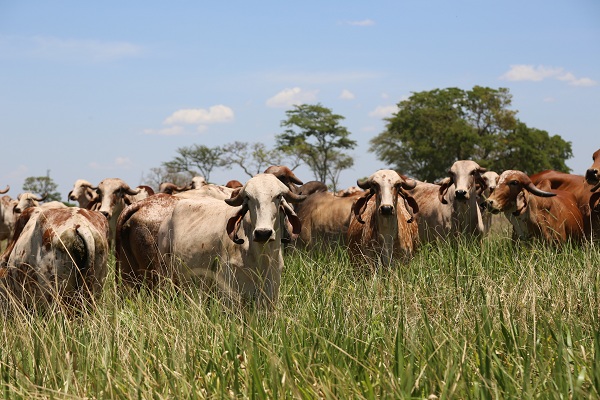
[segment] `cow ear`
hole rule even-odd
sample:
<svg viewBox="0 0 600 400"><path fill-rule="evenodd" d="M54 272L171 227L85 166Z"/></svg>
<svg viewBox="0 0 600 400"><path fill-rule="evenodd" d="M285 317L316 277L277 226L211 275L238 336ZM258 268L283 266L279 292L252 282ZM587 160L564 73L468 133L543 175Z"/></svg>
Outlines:
<svg viewBox="0 0 600 400"><path fill-rule="evenodd" d="M439 195L439 199L442 204L447 204L445 197L449 187L453 182L451 177L446 177L440 182Z"/></svg>
<svg viewBox="0 0 600 400"><path fill-rule="evenodd" d="M600 206L600 192L596 192L591 195L589 205L591 210L598 212L600 212L600 209L598 210L595 209Z"/></svg>
<svg viewBox="0 0 600 400"><path fill-rule="evenodd" d="M231 240L236 244L243 244L244 240L239 238L237 235L237 231L238 231L242 220L245 214L249 210L245 205L232 217L228 221L226 227L226 231Z"/></svg>
<svg viewBox="0 0 600 400"><path fill-rule="evenodd" d="M528 205L526 193L523 189L517 196L516 201L516 211L512 214L515 216L519 216L523 214L526 210Z"/></svg>
<svg viewBox="0 0 600 400"><path fill-rule="evenodd" d="M362 220L361 216L362 214L365 210L369 199L373 196L374 192L373 191L369 189L366 193L366 194L362 196L355 201L353 205L352 210L356 218L359 223L363 224L366 223Z"/></svg>

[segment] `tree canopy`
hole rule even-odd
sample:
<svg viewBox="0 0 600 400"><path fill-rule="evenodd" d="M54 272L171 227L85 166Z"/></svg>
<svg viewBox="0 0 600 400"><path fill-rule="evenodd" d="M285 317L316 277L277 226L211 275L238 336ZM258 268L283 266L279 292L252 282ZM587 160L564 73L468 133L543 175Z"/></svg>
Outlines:
<svg viewBox="0 0 600 400"><path fill-rule="evenodd" d="M61 201L61 194L58 192L56 190L58 186L49 175L49 171L48 170L46 176L31 177L27 177L24 181L22 189L26 192L28 192L42 196L47 193L46 201Z"/></svg>
<svg viewBox="0 0 600 400"><path fill-rule="evenodd" d="M370 151L375 152L378 158L401 172L423 180L434 181L446 175L446 171L456 160L470 159L489 169L500 171L507 169L517 169L530 173L546 169L553 169L570 172L564 161L572 156L571 144L556 136L551 136L545 131L528 127L516 118L517 112L509 109L512 98L507 88L494 89L477 86L467 91L457 88L449 88L413 93L410 98L398 103L398 112L387 120L386 130L370 140Z"/></svg>
<svg viewBox="0 0 600 400"><path fill-rule="evenodd" d="M276 136L276 147L287 154L296 154L312 171L316 180L330 184L335 191L341 170L352 167L354 159L343 151L354 149L357 142L349 138L350 132L339 123L345 118L341 115L333 114L332 110L319 104L314 105L304 104L302 105L295 105L293 109L286 111L287 118L281 122L281 126L287 128L284 132Z"/></svg>

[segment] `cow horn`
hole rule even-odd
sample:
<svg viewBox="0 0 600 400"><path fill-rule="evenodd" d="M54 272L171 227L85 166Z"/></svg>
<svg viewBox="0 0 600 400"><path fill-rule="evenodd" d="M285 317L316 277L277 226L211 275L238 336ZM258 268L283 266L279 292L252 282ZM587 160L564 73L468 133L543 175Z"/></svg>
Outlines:
<svg viewBox="0 0 600 400"><path fill-rule="evenodd" d="M358 179L357 182L357 186L364 190L370 189L371 185L369 179L370 178L364 178L362 179Z"/></svg>
<svg viewBox="0 0 600 400"><path fill-rule="evenodd" d="M41 197L33 198L34 200L39 201L37 202L43 201L47 198L48 194L46 191Z"/></svg>
<svg viewBox="0 0 600 400"><path fill-rule="evenodd" d="M243 204L244 200L244 196L245 194L244 189L243 187L233 191L231 197L228 199L223 200L229 205L232 206L239 206Z"/></svg>
<svg viewBox="0 0 600 400"><path fill-rule="evenodd" d="M529 182L524 188L534 195L542 197L551 197L556 196L556 193L549 192L543 191L539 189L531 182Z"/></svg>
<svg viewBox="0 0 600 400"><path fill-rule="evenodd" d="M406 179L402 181L401 186L403 189L410 190L415 188L417 184L417 181L415 180L410 179Z"/></svg>
<svg viewBox="0 0 600 400"><path fill-rule="evenodd" d="M304 200L309 196L307 195L300 195L295 193L291 191L290 191L284 195L284 197L286 200L291 202L294 203L300 202Z"/></svg>
<svg viewBox="0 0 600 400"><path fill-rule="evenodd" d="M6 189L2 191L0 191L0 194L3 194L8 192L10 188L10 187L11 186L7 185Z"/></svg>
<svg viewBox="0 0 600 400"><path fill-rule="evenodd" d="M139 194L141 190L140 188L132 189L127 185L125 184L123 187L124 192L129 195L135 195Z"/></svg>

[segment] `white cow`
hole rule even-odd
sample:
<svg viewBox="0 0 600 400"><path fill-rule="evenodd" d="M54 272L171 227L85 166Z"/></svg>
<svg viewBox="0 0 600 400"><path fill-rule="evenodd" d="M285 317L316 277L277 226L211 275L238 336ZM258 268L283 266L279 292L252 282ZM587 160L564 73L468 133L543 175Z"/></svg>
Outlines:
<svg viewBox="0 0 600 400"><path fill-rule="evenodd" d="M88 299L100 293L107 271L108 245L107 241L108 227L107 220L100 213L76 207L52 208L31 207L23 211L17 221L14 235L0 261L0 293L4 300L13 300L30 308L64 301L68 303L81 294Z"/></svg>
<svg viewBox="0 0 600 400"><path fill-rule="evenodd" d="M93 187L91 183L83 179L78 179L74 184L73 188L68 194L68 199L72 201L77 201L80 208L87 208L88 204L93 201L97 198L97 194Z"/></svg>
<svg viewBox="0 0 600 400"><path fill-rule="evenodd" d="M32 207L55 208L63 208L67 207L64 203L57 201L53 201L45 203L40 204L39 202L43 201L47 198L47 194L45 194L40 197L28 192L24 192L17 196L17 203L13 210L17 214L21 213L28 208Z"/></svg>
<svg viewBox="0 0 600 400"><path fill-rule="evenodd" d="M480 205L480 208L483 208L483 204L488 197L493 193L498 183L499 178L499 174L494 171L487 171L481 175L481 176L487 187L481 187L478 193L479 197L478 201ZM489 234L494 217L493 213L483 212L482 217L484 228L484 234Z"/></svg>
<svg viewBox="0 0 600 400"><path fill-rule="evenodd" d="M486 187L480 175L487 171L472 160L459 160L454 163L448 172L449 176L443 179L439 185L422 182L418 183L414 189L409 191L416 201L419 207L418 225L420 238L424 242L441 238L445 239L461 237L470 238L481 238L484 233L484 229L481 211L478 203L477 184L481 187Z"/></svg>
<svg viewBox="0 0 600 400"><path fill-rule="evenodd" d="M284 261L281 241L283 236L281 219L284 212L293 228L293 237L300 232L300 222L288 202L304 201L305 196L296 195L272 174L258 174L249 180L233 199L219 200L208 196L179 200L174 204L171 216L162 223L158 233L159 252L166 254L167 265L165 273L172 274L176 281L199 280L208 286L216 285L229 301L254 302L260 307L269 307L277 300Z"/></svg>

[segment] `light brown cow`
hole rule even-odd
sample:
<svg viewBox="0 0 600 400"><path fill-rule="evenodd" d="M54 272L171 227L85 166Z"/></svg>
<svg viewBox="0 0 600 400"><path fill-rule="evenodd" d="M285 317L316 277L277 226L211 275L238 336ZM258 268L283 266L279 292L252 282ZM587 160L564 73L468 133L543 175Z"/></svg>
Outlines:
<svg viewBox="0 0 600 400"><path fill-rule="evenodd" d="M487 171L481 175L481 177L486 186L480 186L477 193L478 197L478 202L482 208L483 206L483 202L492 194L496 187L499 179L499 174L494 171ZM486 213L482 213L482 218L484 229L484 234L488 234L491 230L492 223L494 219L494 215L490 213Z"/></svg>
<svg viewBox="0 0 600 400"><path fill-rule="evenodd" d="M176 282L199 280L205 286L216 286L228 301L256 302L259 307L269 307L277 300L282 270L284 265L283 258L281 219L283 211L292 225L292 237L300 232L300 222L288 202L299 202L306 198L294 193L272 174L258 174L247 181L235 197L223 201L209 197L178 200L174 205L172 215L164 221L159 230L158 239L160 252L166 255L167 267L163 274L171 275Z"/></svg>
<svg viewBox="0 0 600 400"><path fill-rule="evenodd" d="M572 193L575 197L584 221L584 231L586 238L596 240L600 239L600 206L597 201L594 201L593 192L594 187L585 180L583 175L570 174L552 170L547 170L529 176L535 186L544 181L548 181L551 189L563 190Z"/></svg>
<svg viewBox="0 0 600 400"><path fill-rule="evenodd" d="M419 206L419 216L418 221L420 238L424 242L440 239L454 239L458 238L479 239L484 235L484 227L477 192L478 188L485 188L486 186L480 175L487 171L472 160L459 160L454 163L448 172L449 176L443 179L440 185L422 182L416 185L415 189L409 191Z"/></svg>
<svg viewBox="0 0 600 400"><path fill-rule="evenodd" d="M93 188L92 184L86 180L82 179L78 179L74 184L73 188L68 194L68 199L72 201L77 201L80 208L88 208L88 204L96 199L97 195L96 191Z"/></svg>
<svg viewBox="0 0 600 400"><path fill-rule="evenodd" d="M147 186L139 186L135 189L131 189L129 185L119 178L106 178L100 182L98 186L93 188L98 194L97 199L89 204L87 207L100 212L109 220L109 244L113 247L116 233L116 226L119 215L125 206L150 196L154 194L153 190Z"/></svg>
<svg viewBox="0 0 600 400"><path fill-rule="evenodd" d="M585 178L588 184L592 185L593 187L590 191L597 191L600 187L600 149L596 150L592 155L593 163L591 167L586 171Z"/></svg>
<svg viewBox="0 0 600 400"><path fill-rule="evenodd" d="M392 170L380 170L371 175L368 179L358 182L358 186L367 191L364 195L358 198L353 205L353 211L348 230L348 242L351 259L355 265L375 267L379 266L388 267L395 261L405 262L411 258L418 244L418 229L417 224L414 220L414 213L418 212L418 207L415 201L405 190L415 188L417 183L412 180L405 180L396 172Z"/></svg>
<svg viewBox="0 0 600 400"><path fill-rule="evenodd" d="M0 241L8 239L11 237L14 230L14 226L16 217L14 211L14 207L17 205L17 201L12 199L10 196L7 195L0 198ZM4 190L0 191L0 195L8 192L11 186L7 186Z"/></svg>
<svg viewBox="0 0 600 400"><path fill-rule="evenodd" d="M68 304L81 296L88 301L100 293L107 271L108 243L107 244L108 223L102 214L77 207L51 208L32 207L24 210L17 221L14 235L7 248L0 258L0 290L5 300L18 302L29 308L43 307L56 302Z"/></svg>
<svg viewBox="0 0 600 400"><path fill-rule="evenodd" d="M561 190L554 190L550 192L550 182L544 180L538 188L524 172L513 170L509 170L502 173L495 191L484 203L487 210L495 214L503 212L513 226L513 236L522 239L536 238L546 242L560 244L570 240L577 242L584 238L583 219L575 197L572 193Z"/></svg>

